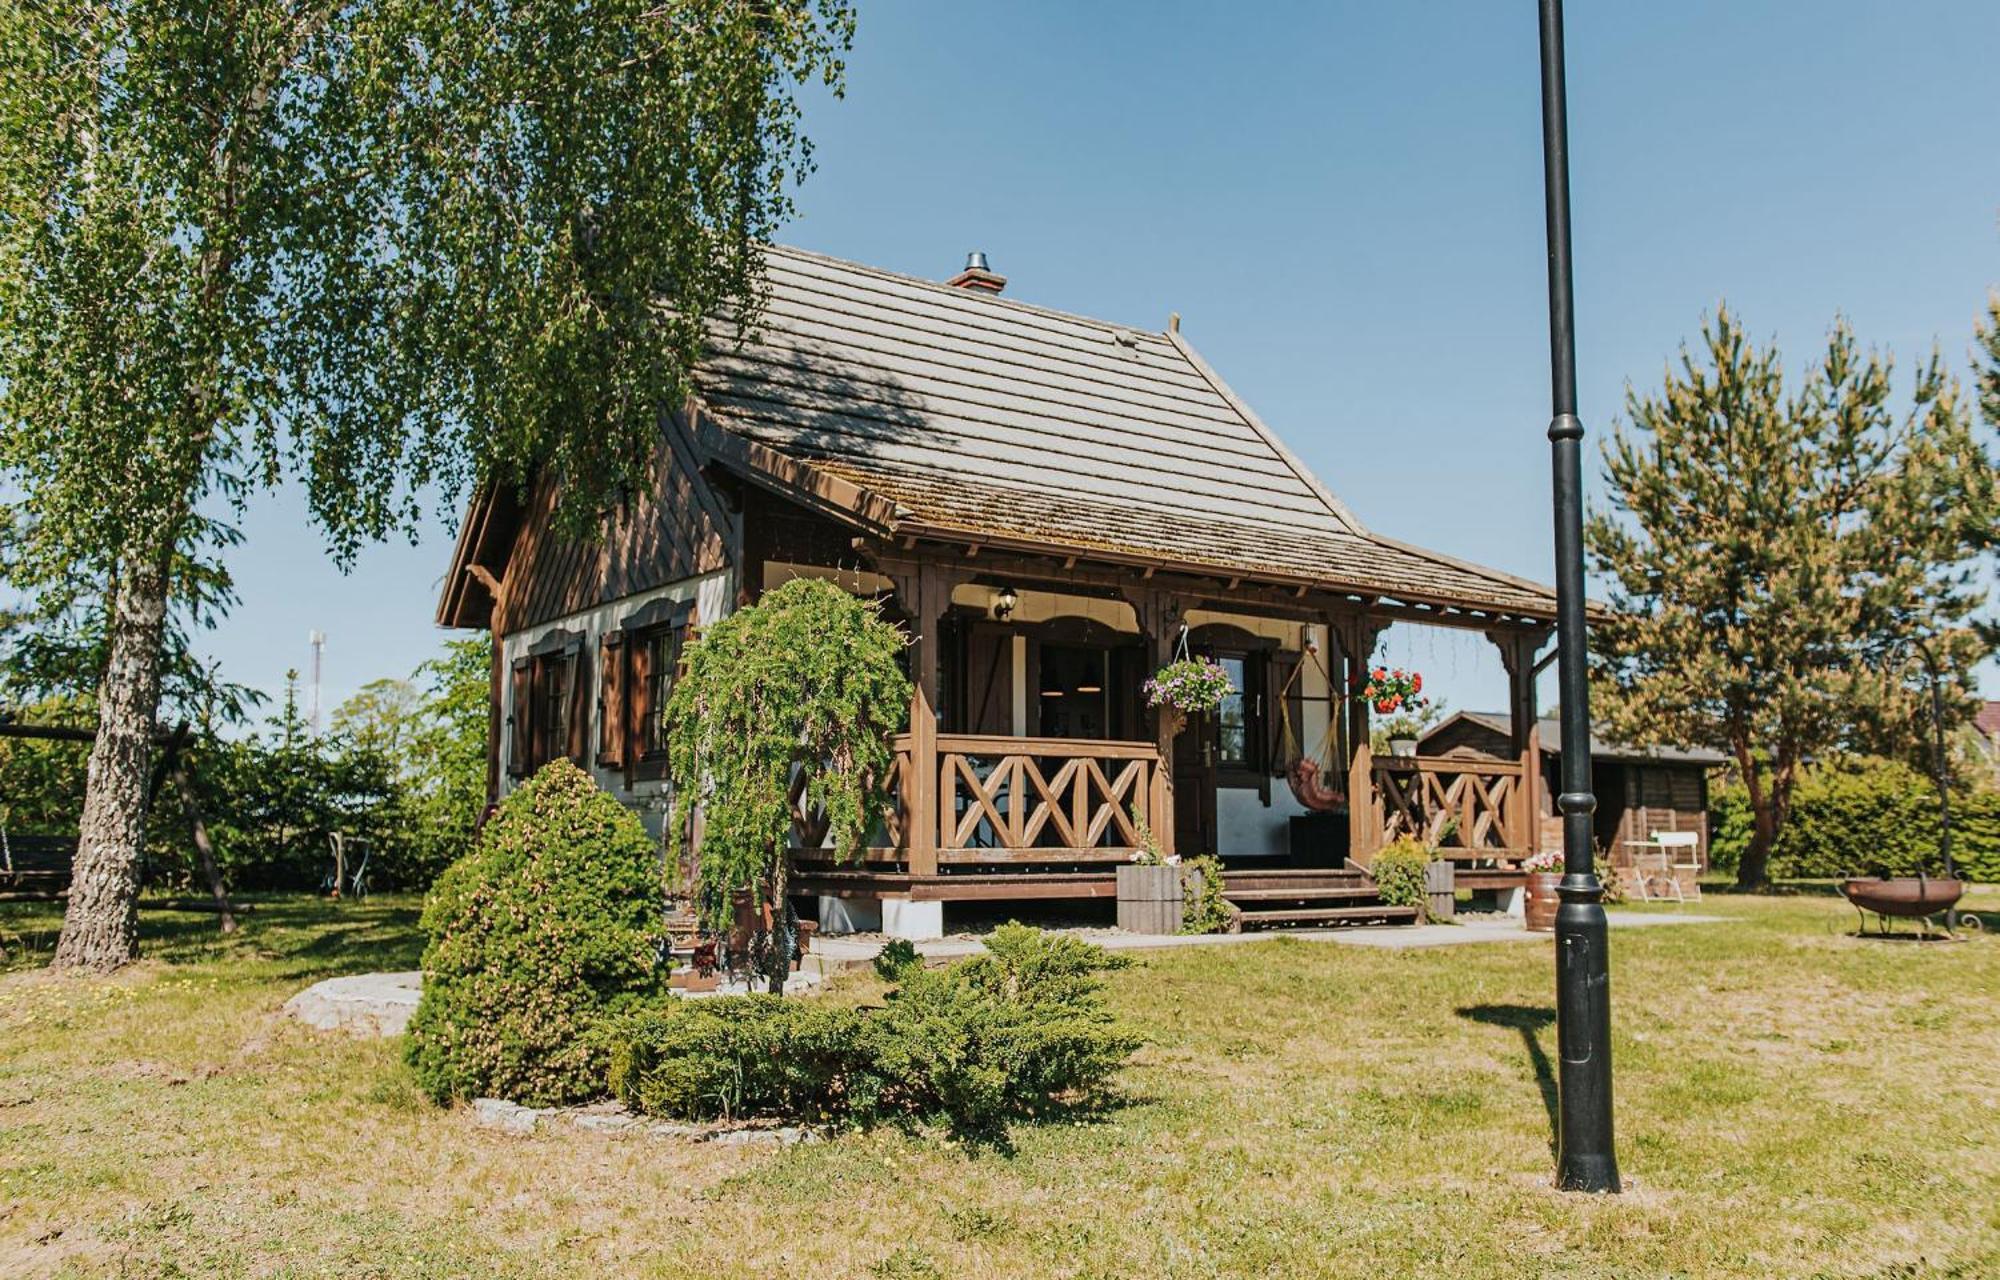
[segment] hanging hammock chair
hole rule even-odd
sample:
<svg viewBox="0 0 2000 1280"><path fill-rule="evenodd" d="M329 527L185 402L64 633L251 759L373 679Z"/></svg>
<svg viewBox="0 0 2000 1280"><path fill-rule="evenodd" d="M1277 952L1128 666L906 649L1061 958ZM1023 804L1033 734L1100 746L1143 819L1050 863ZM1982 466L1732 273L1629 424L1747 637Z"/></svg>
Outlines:
<svg viewBox="0 0 2000 1280"><path fill-rule="evenodd" d="M1302 753L1292 728L1291 716L1283 711L1304 666L1302 662L1294 665L1277 702L1281 727L1279 755L1285 762L1284 775L1291 791L1300 805L1312 812L1332 812L1345 806L1345 780L1335 760L1339 697L1329 694L1327 725L1314 752L1309 755ZM1308 643L1304 653L1319 670L1329 690L1336 688L1320 661L1317 645Z"/></svg>

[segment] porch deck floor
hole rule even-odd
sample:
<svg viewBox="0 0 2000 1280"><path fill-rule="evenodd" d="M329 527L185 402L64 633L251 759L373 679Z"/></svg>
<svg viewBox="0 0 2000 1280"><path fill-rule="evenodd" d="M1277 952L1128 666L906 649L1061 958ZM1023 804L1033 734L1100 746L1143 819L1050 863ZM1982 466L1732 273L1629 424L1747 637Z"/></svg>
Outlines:
<svg viewBox="0 0 2000 1280"><path fill-rule="evenodd" d="M1145 950L1200 946L1221 946L1268 942L1278 937L1393 950L1427 948L1486 943L1552 941L1552 933L1529 933L1518 918L1461 916L1460 923L1272 931L1199 935L1149 935L1097 929L1061 930L1111 950ZM877 934L815 936L807 962L828 974L865 968L888 939ZM1689 913L1657 914L1614 910L1606 913L1611 928L1722 923L1727 917ZM958 935L913 944L927 960L948 960L973 955L985 950L978 936Z"/></svg>

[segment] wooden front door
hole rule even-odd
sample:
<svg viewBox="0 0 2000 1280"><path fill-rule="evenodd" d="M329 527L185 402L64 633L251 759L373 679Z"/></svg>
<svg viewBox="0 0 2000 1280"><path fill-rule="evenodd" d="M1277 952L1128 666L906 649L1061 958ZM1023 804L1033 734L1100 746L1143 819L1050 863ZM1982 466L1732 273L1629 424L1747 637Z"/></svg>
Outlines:
<svg viewBox="0 0 2000 1280"><path fill-rule="evenodd" d="M1215 746L1217 729L1213 715L1194 715L1174 744L1173 769L1174 839L1176 852L1185 857L1216 854L1216 779Z"/></svg>

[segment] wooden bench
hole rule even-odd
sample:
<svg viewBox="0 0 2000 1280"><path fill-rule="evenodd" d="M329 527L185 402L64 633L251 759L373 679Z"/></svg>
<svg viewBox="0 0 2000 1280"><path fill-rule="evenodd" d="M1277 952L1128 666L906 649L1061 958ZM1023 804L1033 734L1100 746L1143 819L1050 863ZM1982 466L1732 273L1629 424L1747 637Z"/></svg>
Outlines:
<svg viewBox="0 0 2000 1280"><path fill-rule="evenodd" d="M78 839L70 836L14 834L0 836L0 888L15 889L58 890L67 886L72 875Z"/></svg>

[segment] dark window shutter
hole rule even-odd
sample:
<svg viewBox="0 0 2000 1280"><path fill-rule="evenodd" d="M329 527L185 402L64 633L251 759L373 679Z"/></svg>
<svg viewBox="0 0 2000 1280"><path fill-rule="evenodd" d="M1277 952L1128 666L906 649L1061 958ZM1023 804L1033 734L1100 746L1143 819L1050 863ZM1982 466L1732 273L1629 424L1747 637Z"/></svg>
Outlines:
<svg viewBox="0 0 2000 1280"><path fill-rule="evenodd" d="M628 645L627 676L627 695L624 700L625 713L622 725L623 753L629 778L638 774L644 739L644 727L650 708L654 648L641 637L633 639Z"/></svg>
<svg viewBox="0 0 2000 1280"><path fill-rule="evenodd" d="M563 753L581 767L588 767L592 700L589 695L590 667L584 660L584 644L579 640L572 643L561 656L565 670L565 692L566 732L561 742Z"/></svg>
<svg viewBox="0 0 2000 1280"><path fill-rule="evenodd" d="M624 646L622 632L612 631L603 636L600 643L598 717L598 743L597 762L601 767L621 768L624 758L625 722L622 701L625 695Z"/></svg>
<svg viewBox="0 0 2000 1280"><path fill-rule="evenodd" d="M511 680L511 713L508 724L507 770L510 776L517 778L526 776L529 772L530 740L532 729L533 688L532 676L534 665L532 659L522 658L512 663Z"/></svg>

